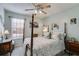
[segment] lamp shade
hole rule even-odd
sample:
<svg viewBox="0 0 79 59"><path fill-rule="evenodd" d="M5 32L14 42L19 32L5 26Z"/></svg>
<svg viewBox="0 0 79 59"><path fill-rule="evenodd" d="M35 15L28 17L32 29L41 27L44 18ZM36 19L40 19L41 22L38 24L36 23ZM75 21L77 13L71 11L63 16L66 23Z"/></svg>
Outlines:
<svg viewBox="0 0 79 59"><path fill-rule="evenodd" d="M47 32L48 30L48 28L46 27L44 27L43 32Z"/></svg>
<svg viewBox="0 0 79 59"><path fill-rule="evenodd" d="M9 31L7 30L6 29L4 33L6 34L9 34Z"/></svg>

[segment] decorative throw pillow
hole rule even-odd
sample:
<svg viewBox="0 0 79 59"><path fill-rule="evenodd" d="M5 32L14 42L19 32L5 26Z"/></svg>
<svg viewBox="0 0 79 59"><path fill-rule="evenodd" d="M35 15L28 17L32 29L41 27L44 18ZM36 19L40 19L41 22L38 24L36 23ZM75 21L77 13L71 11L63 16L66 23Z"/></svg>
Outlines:
<svg viewBox="0 0 79 59"><path fill-rule="evenodd" d="M54 39L58 39L58 37L59 33L55 32L52 34L51 33L51 38Z"/></svg>
<svg viewBox="0 0 79 59"><path fill-rule="evenodd" d="M45 32L43 37L48 38L49 38L49 32Z"/></svg>

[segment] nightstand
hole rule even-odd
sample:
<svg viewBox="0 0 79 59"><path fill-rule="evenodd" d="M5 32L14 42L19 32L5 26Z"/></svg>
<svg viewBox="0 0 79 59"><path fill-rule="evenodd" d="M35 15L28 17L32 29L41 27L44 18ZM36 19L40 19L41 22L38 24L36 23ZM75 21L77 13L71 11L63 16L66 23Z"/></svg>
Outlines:
<svg viewBox="0 0 79 59"><path fill-rule="evenodd" d="M66 51L71 54L79 55L79 42L70 41L66 40L65 43L66 41Z"/></svg>

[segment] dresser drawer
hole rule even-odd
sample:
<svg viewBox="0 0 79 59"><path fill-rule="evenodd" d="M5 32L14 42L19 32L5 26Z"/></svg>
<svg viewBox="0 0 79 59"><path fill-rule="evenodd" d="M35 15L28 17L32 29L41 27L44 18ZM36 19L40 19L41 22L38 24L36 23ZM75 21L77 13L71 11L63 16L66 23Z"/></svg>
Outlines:
<svg viewBox="0 0 79 59"><path fill-rule="evenodd" d="M79 44L75 42L70 42L66 41L66 49L74 54L78 54L79 56Z"/></svg>

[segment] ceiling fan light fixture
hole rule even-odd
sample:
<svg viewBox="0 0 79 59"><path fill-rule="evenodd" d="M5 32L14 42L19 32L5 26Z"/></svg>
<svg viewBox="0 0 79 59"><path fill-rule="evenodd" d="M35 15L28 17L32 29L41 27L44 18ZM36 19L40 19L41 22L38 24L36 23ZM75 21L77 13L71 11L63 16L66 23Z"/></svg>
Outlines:
<svg viewBox="0 0 79 59"><path fill-rule="evenodd" d="M42 13L42 11L39 11L39 13Z"/></svg>
<svg viewBox="0 0 79 59"><path fill-rule="evenodd" d="M35 14L40 13L42 13L42 11L38 10L40 11L36 10L35 9Z"/></svg>
<svg viewBox="0 0 79 59"><path fill-rule="evenodd" d="M38 12L36 9L35 11L36 15Z"/></svg>

